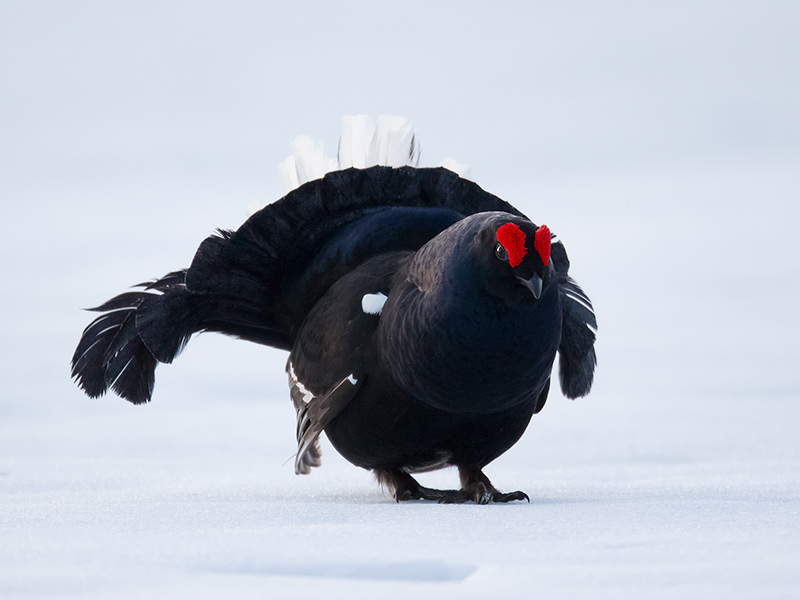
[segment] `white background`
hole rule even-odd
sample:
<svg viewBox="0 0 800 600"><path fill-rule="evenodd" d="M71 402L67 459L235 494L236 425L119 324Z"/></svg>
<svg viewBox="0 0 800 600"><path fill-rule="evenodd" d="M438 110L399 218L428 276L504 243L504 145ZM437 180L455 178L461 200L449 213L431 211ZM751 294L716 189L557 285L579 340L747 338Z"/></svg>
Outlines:
<svg viewBox="0 0 800 600"><path fill-rule="evenodd" d="M11 598L485 597L489 595L553 598L787 598L800 596L799 356L797 203L800 198L800 4L779 1L431 3L61 2L0 2L0 282L0 596ZM70 382L68 361L90 314L80 311L147 279L188 265L199 242L217 227L237 228L250 205L282 196L276 166L297 134L318 135L333 152L342 114L402 114L415 122L427 166L449 156L471 166L474 180L557 232L570 251L574 275L594 300L600 324L596 387L588 398L570 403L555 391L520 443L486 469L498 488L527 490L532 503L484 507L394 503L366 472L348 465L325 443L323 467L308 477L293 476L294 420L279 352L212 335L197 336L176 364L158 369L154 402L137 408L113 396L90 401ZM430 485L455 486L455 471L425 477Z"/></svg>

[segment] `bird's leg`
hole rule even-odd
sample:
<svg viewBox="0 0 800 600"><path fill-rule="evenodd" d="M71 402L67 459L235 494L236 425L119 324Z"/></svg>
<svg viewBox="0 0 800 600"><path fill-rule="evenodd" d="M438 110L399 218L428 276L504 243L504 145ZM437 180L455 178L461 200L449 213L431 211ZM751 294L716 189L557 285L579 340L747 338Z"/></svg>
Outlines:
<svg viewBox="0 0 800 600"><path fill-rule="evenodd" d="M439 490L422 486L407 472L395 469L377 470L374 471L379 482L391 491L397 502L412 500L430 500L440 502L448 502L447 498L451 497L458 494L459 490Z"/></svg>
<svg viewBox="0 0 800 600"><path fill-rule="evenodd" d="M458 491L462 497L454 500L444 499L440 501L445 502L459 502L472 501L478 504L487 504L491 502L508 502L518 500L526 500L530 502L529 496L521 491L517 491L506 493L498 491L492 484L488 478L482 471L480 467L472 465L466 466L461 465L458 467L462 489Z"/></svg>

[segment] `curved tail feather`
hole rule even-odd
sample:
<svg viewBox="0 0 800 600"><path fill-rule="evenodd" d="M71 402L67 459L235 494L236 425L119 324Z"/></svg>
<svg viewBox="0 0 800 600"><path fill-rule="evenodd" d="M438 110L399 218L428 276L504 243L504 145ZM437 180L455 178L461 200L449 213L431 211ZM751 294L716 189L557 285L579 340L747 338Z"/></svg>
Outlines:
<svg viewBox="0 0 800 600"><path fill-rule="evenodd" d="M145 291L126 292L91 310L105 313L98 317L85 329L72 359L72 376L89 397L99 397L110 388L120 396L136 404L149 401L153 393L155 368L158 362L171 362L180 352L193 332L188 320L172 318L188 301L189 295L184 283L185 271L176 271L157 281L139 284Z"/></svg>
<svg viewBox="0 0 800 600"><path fill-rule="evenodd" d="M194 292L186 285L187 269L169 274L158 280L137 285L143 290L123 293L90 311L104 312L85 329L72 359L72 376L89 397L99 397L110 389L123 398L137 404L149 401L153 393L155 369L158 363L170 363L178 356L194 333L204 331L215 331L254 342L288 348L288 337L259 303L260 297L256 296L243 275L227 273L227 280L230 284L230 289ZM225 273L224 265L217 265L219 272ZM203 265L203 257L194 261Z"/></svg>

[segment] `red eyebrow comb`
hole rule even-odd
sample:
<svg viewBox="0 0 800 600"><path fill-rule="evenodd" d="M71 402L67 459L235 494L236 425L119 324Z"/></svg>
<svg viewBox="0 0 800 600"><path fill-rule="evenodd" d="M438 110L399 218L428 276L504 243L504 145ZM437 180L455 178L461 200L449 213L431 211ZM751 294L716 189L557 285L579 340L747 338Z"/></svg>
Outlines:
<svg viewBox="0 0 800 600"><path fill-rule="evenodd" d="M541 225L536 232L534 242L534 247L540 256L544 265L547 266L550 258L551 242L551 233L549 229L546 225Z"/></svg>
<svg viewBox="0 0 800 600"><path fill-rule="evenodd" d="M516 267L521 263L527 253L525 242L526 237L524 232L514 223L506 223L497 230L497 240L505 249L509 257L509 263L511 267Z"/></svg>

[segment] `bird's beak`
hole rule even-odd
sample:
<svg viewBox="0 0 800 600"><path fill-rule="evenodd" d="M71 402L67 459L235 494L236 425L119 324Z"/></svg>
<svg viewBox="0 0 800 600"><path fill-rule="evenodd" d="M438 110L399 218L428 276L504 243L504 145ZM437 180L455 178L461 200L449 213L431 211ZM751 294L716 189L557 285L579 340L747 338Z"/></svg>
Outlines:
<svg viewBox="0 0 800 600"><path fill-rule="evenodd" d="M530 279L526 279L522 277L517 277L518 281L528 288L533 295L535 299L539 299L542 293L543 281L541 277L537 274L535 272Z"/></svg>

